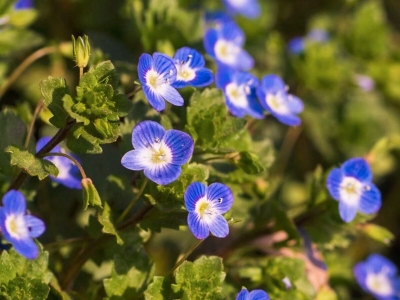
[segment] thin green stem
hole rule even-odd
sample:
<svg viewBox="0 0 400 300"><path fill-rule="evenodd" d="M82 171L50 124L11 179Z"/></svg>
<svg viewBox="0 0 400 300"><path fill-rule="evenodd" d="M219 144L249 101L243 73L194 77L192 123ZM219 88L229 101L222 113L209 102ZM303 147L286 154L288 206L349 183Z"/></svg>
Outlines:
<svg viewBox="0 0 400 300"><path fill-rule="evenodd" d="M86 178L87 178L86 173L85 173L83 168L79 162L79 161L75 159L75 158L68 154L64 153L55 153L49 152L51 153L46 153L39 155L36 156L41 158L45 157L50 156L58 156L65 157L72 161L78 168L80 172L83 179Z"/></svg>
<svg viewBox="0 0 400 300"><path fill-rule="evenodd" d="M197 240L196 243L191 246L191 247L185 254L175 265L171 271L168 273L173 273L188 257L205 239L200 239L202 240Z"/></svg>
<svg viewBox="0 0 400 300"><path fill-rule="evenodd" d="M129 97L133 96L141 90L142 90L142 86L140 86L138 87L130 93L129 93L125 95L127 98L131 98Z"/></svg>
<svg viewBox="0 0 400 300"><path fill-rule="evenodd" d="M83 67L79 67L79 79L81 79L83 75L84 68Z"/></svg>
<svg viewBox="0 0 400 300"><path fill-rule="evenodd" d="M146 177L143 182L140 188L138 193L135 196L131 202L118 219L116 223L117 224L118 224L123 221L126 216L130 211L136 203L139 198L143 192L148 182L148 178Z"/></svg>
<svg viewBox="0 0 400 300"><path fill-rule="evenodd" d="M3 83L0 87L0 100L4 94L7 90L15 81L25 70L28 67L34 62L40 58L44 56L55 52L59 50L58 46L50 46L42 48L34 52L23 61L10 75Z"/></svg>
<svg viewBox="0 0 400 300"><path fill-rule="evenodd" d="M38 115L43 107L44 103L44 101L45 100L41 99L36 106L30 125L28 129L27 135L25 140L24 147L27 148L29 144L30 138L31 138L35 122Z"/></svg>

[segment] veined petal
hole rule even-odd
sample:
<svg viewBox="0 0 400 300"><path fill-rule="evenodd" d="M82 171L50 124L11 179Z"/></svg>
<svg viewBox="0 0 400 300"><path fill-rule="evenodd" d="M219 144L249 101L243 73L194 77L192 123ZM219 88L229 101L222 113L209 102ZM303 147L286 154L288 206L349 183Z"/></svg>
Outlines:
<svg viewBox="0 0 400 300"><path fill-rule="evenodd" d="M222 215L216 214L211 217L207 218L206 221L209 228L209 229L214 236L221 238L226 237L229 233L229 227L227 222L223 216Z"/></svg>
<svg viewBox="0 0 400 300"><path fill-rule="evenodd" d="M15 239L12 242L13 245L15 250L21 255L27 258L28 259L36 259L39 254L39 250L36 244L31 238L26 238L28 239L23 239L19 240Z"/></svg>
<svg viewBox="0 0 400 300"><path fill-rule="evenodd" d="M261 81L261 89L263 89L264 93L268 93L270 92L275 93L282 90L285 90L285 84L281 78L277 75L273 74L269 74L269 75L264 76Z"/></svg>
<svg viewBox="0 0 400 300"><path fill-rule="evenodd" d="M214 82L214 77L213 72L209 69L205 68L201 68L201 69L196 70L195 74L196 74L195 78L192 80L187 82L187 85L195 87L204 87L209 85Z"/></svg>
<svg viewBox="0 0 400 300"><path fill-rule="evenodd" d="M370 184L365 185L363 189L363 193L361 195L359 206L359 211L366 214L372 214L378 212L381 206L381 194L379 190L374 184L370 183Z"/></svg>
<svg viewBox="0 0 400 300"><path fill-rule="evenodd" d="M163 138L165 133L165 129L161 125L156 122L147 120L148 121L143 121L136 125L133 130L132 135L132 144L135 149L143 148L147 148L156 142L160 142Z"/></svg>
<svg viewBox="0 0 400 300"><path fill-rule="evenodd" d="M175 62L180 63L184 63L189 62L189 64L190 68L194 69L196 68L200 68L204 67L205 63L203 56L196 50L188 47L183 47L179 49L178 49L173 58Z"/></svg>
<svg viewBox="0 0 400 300"><path fill-rule="evenodd" d="M331 170L331 171L328 175L326 183L328 190L330 194L335 200L339 201L340 199L340 186L342 182L343 178L342 172L339 168L335 168Z"/></svg>
<svg viewBox="0 0 400 300"><path fill-rule="evenodd" d="M184 195L186 209L190 212L194 212L195 210L197 201L202 198L206 195L206 189L207 189L205 185L199 182L192 182L187 188Z"/></svg>
<svg viewBox="0 0 400 300"><path fill-rule="evenodd" d="M6 193L3 197L2 201L4 206L3 208L6 215L13 214L25 214L26 210L26 202L25 198L21 192L14 190L10 190L10 191Z"/></svg>
<svg viewBox="0 0 400 300"><path fill-rule="evenodd" d="M137 150L133 150L129 151L123 156L121 160L121 164L126 168L132 170L138 171L147 168L152 167L148 163L147 155L145 160L144 158L144 154L145 155L150 151L146 151L148 150L143 148L144 149Z"/></svg>
<svg viewBox="0 0 400 300"><path fill-rule="evenodd" d="M169 164L165 164L163 165L158 165L151 167L153 168L148 168L144 169L144 175L150 179L151 180L160 185L166 185L174 181L180 176L181 172L181 168L179 165Z"/></svg>
<svg viewBox="0 0 400 300"><path fill-rule="evenodd" d="M340 201L339 204L339 213L342 220L348 223L352 221L355 217L357 213L358 206L356 205L350 205L347 203L343 201Z"/></svg>
<svg viewBox="0 0 400 300"><path fill-rule="evenodd" d="M221 183L214 183L210 185L209 184L207 191L207 199L213 202L213 206L216 210L217 213L222 214L227 212L231 207L233 203L233 194L230 188L227 186Z"/></svg>
<svg viewBox="0 0 400 300"><path fill-rule="evenodd" d="M249 293L249 299L254 300L269 300L269 296L268 295L265 291L261 290L257 289L259 290L254 290Z"/></svg>
<svg viewBox="0 0 400 300"><path fill-rule="evenodd" d="M197 214L189 212L188 217L188 226L191 231L196 238L199 239L203 239L209 236L209 229L207 224L200 218L199 218Z"/></svg>
<svg viewBox="0 0 400 300"><path fill-rule="evenodd" d="M369 165L365 159L363 158L352 158L343 163L342 167L341 167L345 176L349 176L354 177L360 181L369 182L372 180L372 173Z"/></svg>
<svg viewBox="0 0 400 300"><path fill-rule="evenodd" d="M166 132L164 136L164 141L166 145L170 148L172 155L172 159L171 163L181 165L187 163L192 155L194 147L194 142L190 135L184 132L177 130L171 129Z"/></svg>
<svg viewBox="0 0 400 300"><path fill-rule="evenodd" d="M168 84L172 83L176 80L176 76L177 70L172 60L172 59L165 55L157 53L155 53L154 55L153 53L154 64L154 68L157 73L164 76L163 77L164 79L168 79Z"/></svg>
<svg viewBox="0 0 400 300"><path fill-rule="evenodd" d="M215 58L215 52L214 47L218 39L218 33L216 29L214 28L210 28L205 32L203 40L204 46L204 47L207 53L213 58Z"/></svg>
<svg viewBox="0 0 400 300"><path fill-rule="evenodd" d="M229 21L231 22L227 22L223 23L219 32L221 38L226 39L226 40L234 42L237 46L242 46L245 40L245 36L242 30L234 21Z"/></svg>
<svg viewBox="0 0 400 300"><path fill-rule="evenodd" d="M45 226L44 222L38 218L31 215L28 215L24 216L25 225L29 228L29 237L31 238L35 238L41 235L45 230L46 229Z"/></svg>
<svg viewBox="0 0 400 300"><path fill-rule="evenodd" d="M249 293L247 289L246 288L242 288L242 289L238 294L236 298L236 300L247 300L247 297Z"/></svg>
<svg viewBox="0 0 400 300"><path fill-rule="evenodd" d="M182 97L176 89L171 86L167 84L163 84L162 87L160 87L159 91L161 96L167 101L174 105L179 106L183 106L184 102L183 98Z"/></svg>
<svg viewBox="0 0 400 300"><path fill-rule="evenodd" d="M151 106L157 111L161 111L165 109L165 102L162 96L157 92L156 92L146 85L143 85L142 88L143 92L145 96L148 100Z"/></svg>
<svg viewBox="0 0 400 300"><path fill-rule="evenodd" d="M138 71L139 79L142 85L145 86L147 85L146 76L147 72L152 69L153 64L153 60L151 56L152 55L146 54L148 53L143 53L139 58L138 67Z"/></svg>

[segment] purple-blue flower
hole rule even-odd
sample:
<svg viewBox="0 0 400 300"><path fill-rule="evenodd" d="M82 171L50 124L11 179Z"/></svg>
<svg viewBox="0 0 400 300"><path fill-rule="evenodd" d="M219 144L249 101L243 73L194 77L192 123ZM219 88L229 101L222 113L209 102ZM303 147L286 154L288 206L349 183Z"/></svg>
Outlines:
<svg viewBox="0 0 400 300"><path fill-rule="evenodd" d="M18 0L14 5L14 9L16 10L29 9L33 7L33 1L31 0Z"/></svg>
<svg viewBox="0 0 400 300"><path fill-rule="evenodd" d="M224 23L229 22L233 22L233 19L226 13L222 11L206 11L204 17L206 28L213 27L217 28L221 26Z"/></svg>
<svg viewBox="0 0 400 300"><path fill-rule="evenodd" d="M290 53L295 54L299 54L303 52L304 52L305 46L304 38L302 37L295 37L291 39L290 39L287 45L287 48Z"/></svg>
<svg viewBox="0 0 400 300"><path fill-rule="evenodd" d="M233 203L233 195L229 187L220 183L214 183L208 186L208 187L199 182L194 182L188 186L184 194L185 206L189 213L188 216L188 225L190 230L197 239L202 239L207 238L210 232L215 236L221 238L228 236L229 230L228 223L222 215L230 209Z"/></svg>
<svg viewBox="0 0 400 300"><path fill-rule="evenodd" d="M257 0L223 0L223 2L228 12L229 13L233 15L238 14L240 14L248 18L252 19L257 18L260 14L260 7Z"/></svg>
<svg viewBox="0 0 400 300"><path fill-rule="evenodd" d="M365 214L372 214L377 212L381 205L381 194L377 187L372 182L372 173L369 165L364 158L352 158L343 163L340 168L334 168L328 175L326 183L329 192L332 197L339 202L339 214L343 221L350 222L355 218L357 211L359 211Z"/></svg>
<svg viewBox="0 0 400 300"><path fill-rule="evenodd" d="M223 91L226 105L231 113L235 116L241 118L247 114L255 118L259 119L263 118L263 109L258 101L256 91L259 83L256 77L249 73L236 70L226 66L219 66L216 77L216 85Z"/></svg>
<svg viewBox="0 0 400 300"><path fill-rule="evenodd" d="M265 291L258 289L249 292L244 286L241 291L239 293L236 298L236 300L268 300L270 299L268 295Z"/></svg>
<svg viewBox="0 0 400 300"><path fill-rule="evenodd" d="M242 49L245 39L244 33L242 31L233 21L221 23L218 28L208 28L204 37L204 46L206 51L212 58L218 62L239 70L246 71L252 68L254 64L254 60L246 51Z"/></svg>
<svg viewBox="0 0 400 300"><path fill-rule="evenodd" d="M323 43L329 41L330 37L327 31L322 29L313 29L304 37L295 37L290 40L289 41L287 47L289 52L293 54L299 54L304 52L307 43Z"/></svg>
<svg viewBox="0 0 400 300"><path fill-rule="evenodd" d="M0 208L0 227L3 237L14 246L15 251L21 255L29 259L35 259L39 253L39 249L33 239L41 235L46 230L43 221L31 215L26 215L26 201L22 193L15 190L11 190L4 195L2 201L4 206Z"/></svg>
<svg viewBox="0 0 400 300"><path fill-rule="evenodd" d="M194 141L187 133L172 129L166 131L161 125L153 121L143 121L135 126L132 133L132 144L135 149L128 152L122 157L121 164L126 168L137 171L144 170L144 175L151 180L161 185L166 185L176 180L181 175L181 166L189 161L194 149Z"/></svg>
<svg viewBox="0 0 400 300"><path fill-rule="evenodd" d="M56 178L50 174L50 178L54 181L63 185L69 188L78 189L82 189L80 175L78 167L69 159L65 157L57 156L47 156L43 158L53 163L57 167L59 172ZM46 136L39 139L36 145L36 152L40 151L51 139L51 137ZM58 145L50 152L59 153L65 153L65 151ZM73 157L79 161L79 159L75 156Z"/></svg>
<svg viewBox="0 0 400 300"><path fill-rule="evenodd" d="M373 295L377 300L396 300L400 299L400 279L397 275L397 268L393 263L384 257L378 254L372 254L364 261L356 264L353 270L354 275L358 283L364 291Z"/></svg>
<svg viewBox="0 0 400 300"><path fill-rule="evenodd" d="M149 102L156 111L160 111L165 109L165 100L176 106L181 106L185 103L182 97L172 85L175 81L177 76L177 70L172 59L167 56L160 53L154 53L153 56L145 53L140 56L138 66L138 73L140 82L141 82L143 91Z"/></svg>
<svg viewBox="0 0 400 300"><path fill-rule="evenodd" d="M270 113L282 123L291 126L296 126L301 124L301 119L296 115L303 111L304 107L302 101L297 97L293 95L287 93L287 88L284 82L279 76L272 74L263 77L260 85L257 90L257 94L260 102L263 108Z"/></svg>
<svg viewBox="0 0 400 300"><path fill-rule="evenodd" d="M173 58L173 60L177 70L176 80L173 82L172 86L175 88L182 88L188 86L199 87L203 87L211 84L214 80L213 74L211 70L205 67L205 62L203 56L199 52L194 49L187 47L182 48L178 49Z"/></svg>

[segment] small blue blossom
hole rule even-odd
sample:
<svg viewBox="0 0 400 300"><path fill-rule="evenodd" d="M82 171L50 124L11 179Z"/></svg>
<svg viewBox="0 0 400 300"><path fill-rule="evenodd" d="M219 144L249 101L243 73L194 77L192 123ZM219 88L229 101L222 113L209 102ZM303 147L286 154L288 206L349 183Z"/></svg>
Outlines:
<svg viewBox="0 0 400 300"><path fill-rule="evenodd" d="M16 10L29 9L33 8L33 1L31 0L18 0L14 5L14 9Z"/></svg>
<svg viewBox="0 0 400 300"><path fill-rule="evenodd" d="M366 261L357 263L353 270L354 275L358 283L364 291L373 295L377 300L396 300L400 299L400 279L397 275L397 269L395 265L384 257L378 254L373 254L368 257Z"/></svg>
<svg viewBox="0 0 400 300"><path fill-rule="evenodd" d="M257 18L260 14L261 10L257 0L223 0L223 2L228 12L229 13L233 15L238 14L240 14L248 18L252 19Z"/></svg>
<svg viewBox="0 0 400 300"><path fill-rule="evenodd" d="M236 298L236 300L268 300L270 299L268 295L265 291L258 289L249 292L244 286L241 291L239 293Z"/></svg>
<svg viewBox="0 0 400 300"><path fill-rule="evenodd" d="M375 86L375 81L370 77L366 75L357 74L354 78L356 83L360 88L362 90L366 92L368 92L374 90Z"/></svg>
<svg viewBox="0 0 400 300"><path fill-rule="evenodd" d="M290 39L287 45L287 48L290 53L295 54L299 54L303 52L304 52L305 46L304 38L302 37L295 37L291 39Z"/></svg>
<svg viewBox="0 0 400 300"><path fill-rule="evenodd" d="M208 187L199 182L194 182L188 186L184 194L185 206L189 213L188 216L188 225L190 230L197 239L202 239L207 238L210 232L215 236L221 238L228 236L229 230L228 223L222 215L230 209L233 203L233 195L229 187L220 183L214 183L208 186Z"/></svg>
<svg viewBox="0 0 400 300"><path fill-rule="evenodd" d="M229 22L233 22L233 20L229 15L222 11L206 11L204 17L206 28L213 27L217 28L221 27L223 23Z"/></svg>
<svg viewBox="0 0 400 300"><path fill-rule="evenodd" d="M166 131L161 125L153 121L143 121L135 126L132 133L132 144L135 149L128 152L122 157L121 163L125 168L136 171L140 170L144 170L144 175L151 180L161 185L166 185L176 180L181 175L181 166L189 161L194 149L194 140L186 133L172 129Z"/></svg>
<svg viewBox="0 0 400 300"><path fill-rule="evenodd" d="M165 109L165 100L176 106L181 106L185 103L182 97L171 85L175 82L177 74L177 70L172 59L160 53L154 53L153 56L145 53L140 56L138 66L138 73L140 82L141 82L143 91L149 102L156 111L161 111Z"/></svg>
<svg viewBox="0 0 400 300"><path fill-rule="evenodd" d="M302 101L297 97L293 95L287 93L287 88L284 82L279 76L272 74L263 77L260 85L257 91L258 98L263 108L270 113L275 117L282 123L291 126L296 126L301 124L301 119L296 115L302 111L304 107Z"/></svg>
<svg viewBox="0 0 400 300"><path fill-rule="evenodd" d="M193 49L186 47L178 49L173 58L173 60L177 70L176 80L173 82L172 87L177 88L182 88L188 86L199 87L203 87L209 85L214 81L213 74L211 70L204 67L205 63L203 56L197 51Z"/></svg>
<svg viewBox="0 0 400 300"><path fill-rule="evenodd" d="M223 91L226 104L230 112L235 116L241 118L247 114L255 118L259 119L263 118L263 110L258 101L256 91L259 83L256 77L249 73L236 70L226 66L219 66L216 78L216 85Z"/></svg>
<svg viewBox="0 0 400 300"><path fill-rule="evenodd" d="M293 54L300 54L304 52L307 43L323 43L328 42L330 38L329 34L326 30L322 29L313 29L304 37L295 37L290 40L289 41L287 47L289 52Z"/></svg>
<svg viewBox="0 0 400 300"><path fill-rule="evenodd" d="M3 237L14 246L15 251L21 255L29 259L35 259L39 253L39 249L33 239L41 235L46 230L43 221L31 215L26 215L26 201L22 193L15 190L11 190L5 194L2 200L4 206L0 208L0 227Z"/></svg>
<svg viewBox="0 0 400 300"><path fill-rule="evenodd" d="M359 211L365 214L372 214L377 212L381 205L381 194L377 187L372 182L372 173L369 165L365 159L361 158L352 158L343 163L340 168L334 168L328 175L326 183L330 194L335 200L339 201L339 214L343 221L350 222L355 218L357 211Z"/></svg>
<svg viewBox="0 0 400 300"><path fill-rule="evenodd" d="M206 51L212 58L218 62L239 70L246 71L252 68L254 64L254 60L246 51L242 49L245 39L243 31L233 21L221 23L218 28L209 28L206 32L204 38L204 46Z"/></svg>
<svg viewBox="0 0 400 300"><path fill-rule="evenodd" d="M63 185L69 188L78 189L82 189L80 175L78 167L69 159L65 157L57 156L47 156L43 158L51 162L58 168L59 172L56 178L50 174L50 178L54 181ZM39 139L36 145L36 152L40 151L51 139L51 137L46 136ZM57 153L65 153L65 151L58 145L53 148L52 152ZM79 161L79 159L75 156L73 157Z"/></svg>

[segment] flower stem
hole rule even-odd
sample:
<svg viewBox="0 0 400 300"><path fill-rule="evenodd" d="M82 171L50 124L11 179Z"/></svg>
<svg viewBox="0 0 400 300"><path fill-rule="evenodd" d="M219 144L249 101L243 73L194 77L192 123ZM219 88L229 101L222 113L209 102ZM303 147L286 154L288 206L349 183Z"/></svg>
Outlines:
<svg viewBox="0 0 400 300"><path fill-rule="evenodd" d="M129 97L133 96L141 90L142 90L142 86L137 87L136 89L129 93L125 95L127 98L131 98Z"/></svg>
<svg viewBox="0 0 400 300"><path fill-rule="evenodd" d="M10 75L3 83L0 87L0 98L2 97L7 90L24 71L29 66L38 59L44 56L55 52L58 51L59 47L57 46L50 46L42 48L34 52L23 61Z"/></svg>
<svg viewBox="0 0 400 300"><path fill-rule="evenodd" d="M173 273L188 257L205 239L200 239L202 240L197 240L195 244L192 245L192 246L185 254L175 265L171 271L168 273Z"/></svg>
<svg viewBox="0 0 400 300"><path fill-rule="evenodd" d="M39 155L36 156L41 158L49 156L58 156L65 157L72 161L78 168L80 172L83 179L86 178L87 178L86 173L85 173L83 168L79 162L73 157L72 156L65 153L55 153L49 152L51 153L46 153Z"/></svg>
<svg viewBox="0 0 400 300"><path fill-rule="evenodd" d="M126 216L136 203L139 198L143 192L148 182L148 178L146 177L143 182L139 190L139 191L135 196L131 202L118 219L116 223L117 224L118 224L123 221Z"/></svg>
<svg viewBox="0 0 400 300"><path fill-rule="evenodd" d="M83 75L84 68L82 67L80 67L79 70L79 79L81 79Z"/></svg>
<svg viewBox="0 0 400 300"><path fill-rule="evenodd" d="M44 103L44 101L42 98L38 103L35 109L30 125L28 129L27 135L25 140L24 147L27 148L29 144L30 138L31 138L35 122L38 115L43 107Z"/></svg>

